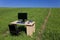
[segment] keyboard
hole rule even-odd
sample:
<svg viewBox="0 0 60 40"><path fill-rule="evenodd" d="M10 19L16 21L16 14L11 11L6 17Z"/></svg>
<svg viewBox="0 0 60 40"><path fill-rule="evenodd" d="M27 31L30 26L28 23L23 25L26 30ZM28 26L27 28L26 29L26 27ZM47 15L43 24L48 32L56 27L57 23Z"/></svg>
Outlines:
<svg viewBox="0 0 60 40"><path fill-rule="evenodd" d="M24 24L25 22L20 21L16 22L19 23Z"/></svg>

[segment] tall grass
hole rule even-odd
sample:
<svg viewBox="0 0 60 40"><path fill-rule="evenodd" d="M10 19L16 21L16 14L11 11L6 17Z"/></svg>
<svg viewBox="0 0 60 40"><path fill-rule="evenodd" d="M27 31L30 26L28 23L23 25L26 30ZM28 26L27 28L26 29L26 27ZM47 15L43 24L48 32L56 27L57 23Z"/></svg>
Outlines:
<svg viewBox="0 0 60 40"><path fill-rule="evenodd" d="M60 9L56 8L52 8L51 13L51 15L48 20L46 27L44 34L43 32L42 40L60 40Z"/></svg>

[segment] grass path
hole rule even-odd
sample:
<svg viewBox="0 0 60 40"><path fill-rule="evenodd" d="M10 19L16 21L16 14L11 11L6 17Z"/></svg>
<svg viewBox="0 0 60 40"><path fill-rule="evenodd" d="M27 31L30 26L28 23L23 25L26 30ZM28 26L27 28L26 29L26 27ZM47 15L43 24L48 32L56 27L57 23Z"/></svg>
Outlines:
<svg viewBox="0 0 60 40"><path fill-rule="evenodd" d="M51 9L50 7L48 14L45 19L44 22L41 27L40 31L36 40L42 40L42 35L46 27L46 24L51 13Z"/></svg>

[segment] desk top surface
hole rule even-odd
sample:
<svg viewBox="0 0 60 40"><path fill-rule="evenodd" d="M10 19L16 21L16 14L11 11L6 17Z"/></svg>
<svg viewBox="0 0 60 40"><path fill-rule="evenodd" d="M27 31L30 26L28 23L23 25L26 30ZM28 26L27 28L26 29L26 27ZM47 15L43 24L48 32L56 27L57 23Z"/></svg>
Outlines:
<svg viewBox="0 0 60 40"><path fill-rule="evenodd" d="M32 21L34 22L25 21L27 22L20 22L17 20L12 22L9 24L13 24L24 25L32 25L36 22Z"/></svg>

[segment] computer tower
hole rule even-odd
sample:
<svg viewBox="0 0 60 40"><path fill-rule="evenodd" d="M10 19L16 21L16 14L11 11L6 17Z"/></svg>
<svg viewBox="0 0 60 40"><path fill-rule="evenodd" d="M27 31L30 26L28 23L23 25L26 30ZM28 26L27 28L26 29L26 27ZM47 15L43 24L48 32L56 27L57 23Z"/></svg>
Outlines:
<svg viewBox="0 0 60 40"><path fill-rule="evenodd" d="M9 30L11 35L18 35L19 34L18 29L16 24L9 24L8 27L9 25Z"/></svg>

